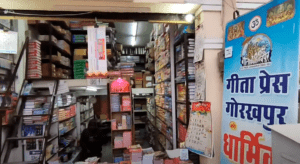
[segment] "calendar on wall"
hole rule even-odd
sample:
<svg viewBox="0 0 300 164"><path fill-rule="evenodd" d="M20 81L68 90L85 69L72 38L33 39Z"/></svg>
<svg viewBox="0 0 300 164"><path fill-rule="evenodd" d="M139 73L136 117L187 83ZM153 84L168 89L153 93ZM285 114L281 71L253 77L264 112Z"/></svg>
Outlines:
<svg viewBox="0 0 300 164"><path fill-rule="evenodd" d="M211 103L209 102L193 102L192 105L192 109L190 115L189 124L187 132L186 141L186 148L192 152L210 158L212 158L213 154L213 143L212 126L211 107Z"/></svg>

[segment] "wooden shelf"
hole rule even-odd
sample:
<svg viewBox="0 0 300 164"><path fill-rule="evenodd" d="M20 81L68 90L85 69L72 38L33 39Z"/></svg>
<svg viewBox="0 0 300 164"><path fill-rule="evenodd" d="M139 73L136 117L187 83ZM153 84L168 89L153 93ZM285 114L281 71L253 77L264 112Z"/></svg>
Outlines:
<svg viewBox="0 0 300 164"><path fill-rule="evenodd" d="M72 128L63 134L59 135L62 136L63 136L67 134L73 130L76 129L76 126Z"/></svg>
<svg viewBox="0 0 300 164"><path fill-rule="evenodd" d="M171 79L169 78L164 80L163 80L159 82L154 83L156 84L159 84L165 82L171 82Z"/></svg>
<svg viewBox="0 0 300 164"><path fill-rule="evenodd" d="M111 94L130 94L130 92L111 92Z"/></svg>
<svg viewBox="0 0 300 164"><path fill-rule="evenodd" d="M131 131L133 129L115 129L117 130L112 130L112 132L120 132L127 131Z"/></svg>
<svg viewBox="0 0 300 164"><path fill-rule="evenodd" d="M64 29L67 30L69 30L69 27L65 21L50 21L53 25L58 26L59 26Z"/></svg>
<svg viewBox="0 0 300 164"><path fill-rule="evenodd" d="M58 154L56 153L53 154L48 158L45 160L48 161L54 157L54 156Z"/></svg>
<svg viewBox="0 0 300 164"><path fill-rule="evenodd" d="M134 123L135 125L139 124L143 125L141 124L146 124L146 123L140 120L134 120Z"/></svg>
<svg viewBox="0 0 300 164"><path fill-rule="evenodd" d="M54 50L60 52L62 56L64 56L70 58L72 57L70 53L64 50L59 47L53 42L51 41L52 42L46 41L41 41L41 49L44 50L48 50L50 45L51 47L52 45L52 50ZM56 53L54 52L53 52L51 53Z"/></svg>
<svg viewBox="0 0 300 164"><path fill-rule="evenodd" d="M170 62L169 62L166 64L156 71L155 70L155 74L163 69L168 66L170 67ZM170 68L169 67L169 69L170 69Z"/></svg>
<svg viewBox="0 0 300 164"><path fill-rule="evenodd" d="M142 113L147 112L147 110L134 110L135 113Z"/></svg>
<svg viewBox="0 0 300 164"><path fill-rule="evenodd" d="M73 115L75 116L72 116L68 118L62 120L58 120L58 122L63 122L70 119L71 118L75 117L77 115Z"/></svg>
<svg viewBox="0 0 300 164"><path fill-rule="evenodd" d="M71 145L71 143L72 143L77 140L73 140L68 143L70 144L68 144L64 147L59 149L58 151L59 153L63 151L65 149Z"/></svg>
<svg viewBox="0 0 300 164"><path fill-rule="evenodd" d="M87 110L79 112L81 113L81 114L91 110L93 109L93 107Z"/></svg>
<svg viewBox="0 0 300 164"><path fill-rule="evenodd" d="M52 65L53 64L58 68L67 69L71 70L73 69L69 66L64 65L58 62L56 62L52 61ZM42 63L50 63L50 59L41 59L42 61Z"/></svg>
<svg viewBox="0 0 300 164"><path fill-rule="evenodd" d="M156 106L158 107L165 110L165 111L170 112L172 113L173 112L169 109L162 107L161 107L157 105Z"/></svg>
<svg viewBox="0 0 300 164"><path fill-rule="evenodd" d="M57 137L58 139L58 135L56 136L55 136L47 140L47 142L50 142L56 139Z"/></svg>
<svg viewBox="0 0 300 164"><path fill-rule="evenodd" d="M70 105L62 106L57 107L57 108L62 109L69 107L73 105L76 105L76 101L75 103L71 103Z"/></svg>
<svg viewBox="0 0 300 164"><path fill-rule="evenodd" d="M120 111L118 112L111 112L114 113L130 113L132 111Z"/></svg>
<svg viewBox="0 0 300 164"><path fill-rule="evenodd" d="M49 35L52 30L52 35L58 40L63 40L69 44L72 43L67 39L65 38L65 34L62 33L55 29L53 25L52 24L51 26L52 22L50 23L42 23L34 24L30 24L30 26L34 27L38 31L40 35Z"/></svg>
<svg viewBox="0 0 300 164"><path fill-rule="evenodd" d="M186 123L178 118L177 117L177 121L183 125L187 126L187 123Z"/></svg>
<svg viewBox="0 0 300 164"><path fill-rule="evenodd" d="M124 147L120 148L113 148L113 150L122 150L127 149L127 147Z"/></svg>
<svg viewBox="0 0 300 164"><path fill-rule="evenodd" d="M155 117L157 118L169 128L173 128L167 124L166 121L163 120L157 116Z"/></svg>

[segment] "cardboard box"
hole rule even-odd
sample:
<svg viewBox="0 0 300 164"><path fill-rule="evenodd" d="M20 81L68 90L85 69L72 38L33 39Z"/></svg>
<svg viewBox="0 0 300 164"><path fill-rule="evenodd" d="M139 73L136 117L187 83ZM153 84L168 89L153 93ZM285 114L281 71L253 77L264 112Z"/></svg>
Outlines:
<svg viewBox="0 0 300 164"><path fill-rule="evenodd" d="M136 88L138 88L137 86L138 85L143 85L143 73L141 72L137 72L139 73L134 73L134 77ZM143 88L143 87L144 86L140 87L139 88Z"/></svg>
<svg viewBox="0 0 300 164"><path fill-rule="evenodd" d="M74 62L76 60L80 60L84 59L84 56L80 55L74 55Z"/></svg>
<svg viewBox="0 0 300 164"><path fill-rule="evenodd" d="M135 88L143 88L143 85L135 85Z"/></svg>
<svg viewBox="0 0 300 164"><path fill-rule="evenodd" d="M150 73L152 72L146 71L143 75L143 88L152 87L152 85L154 82L154 78L152 74Z"/></svg>

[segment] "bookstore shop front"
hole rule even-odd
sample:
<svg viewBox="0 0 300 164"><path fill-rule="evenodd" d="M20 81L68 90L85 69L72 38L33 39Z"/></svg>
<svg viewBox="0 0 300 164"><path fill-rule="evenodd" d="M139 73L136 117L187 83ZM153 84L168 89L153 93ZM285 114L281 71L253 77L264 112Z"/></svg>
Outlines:
<svg viewBox="0 0 300 164"><path fill-rule="evenodd" d="M106 13L90 13L73 12L64 12L7 10L9 16L19 15L19 19L0 19L0 43L1 109L1 163L47 163L51 164L66 163L119 163L123 164L136 163L173 163L179 163L186 164L199 163L199 156L197 152L189 152L184 143L186 139L190 103L195 97L195 66L194 62L195 42L195 26L193 13L198 9L200 5L182 5L189 9L180 13L155 14L145 17L145 13L128 13L139 22L126 19L126 17L116 13L111 13L107 19L111 19L116 15L122 18L118 21L104 21L96 18L102 16ZM212 156L212 149L208 149L205 153ZM210 104L204 104L208 111Z"/></svg>
<svg viewBox="0 0 300 164"><path fill-rule="evenodd" d="M258 164L299 163L299 110L299 32L300 2L292 0L274 0L262 6L256 2L232 0L233 6L225 1L201 0L200 4L188 4L194 0L172 0L180 3L145 3L137 0L92 1L88 0L32 1L13 0L0 4L0 74L0 164L95 164L99 163L132 164L208 164L253 163Z"/></svg>

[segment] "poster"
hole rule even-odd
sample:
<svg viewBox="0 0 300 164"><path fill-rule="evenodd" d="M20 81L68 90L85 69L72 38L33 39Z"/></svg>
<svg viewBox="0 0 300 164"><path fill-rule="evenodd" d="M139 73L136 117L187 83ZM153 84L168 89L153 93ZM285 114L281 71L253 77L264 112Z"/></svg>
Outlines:
<svg viewBox="0 0 300 164"><path fill-rule="evenodd" d="M221 164L229 164L233 163L238 164L250 163L261 164L272 164L272 140L271 131L267 125L280 124L294 124L298 122L298 117L299 55L299 12L295 14L295 7L300 6L299 1L289 0L274 0L268 4L229 23L226 28L226 37L225 49L232 46L232 57L224 59L224 78L223 101L222 115Z"/></svg>
<svg viewBox="0 0 300 164"><path fill-rule="evenodd" d="M204 62L197 62L199 63L195 63L196 70L195 79L195 85L196 89L195 94L196 96L195 100L198 101L205 101L206 91L205 93L206 86L205 71Z"/></svg>
<svg viewBox="0 0 300 164"><path fill-rule="evenodd" d="M101 26L97 28L92 27L88 27L88 63L89 65L87 73L87 77L90 78L105 77L107 73L107 63L106 44L106 28L105 26Z"/></svg>
<svg viewBox="0 0 300 164"><path fill-rule="evenodd" d="M212 127L211 108L211 104L208 102L193 102L192 105L192 109L190 115L190 119L188 128L187 133L186 140L185 144L187 149L197 154L210 158L212 158L213 154L213 142Z"/></svg>
<svg viewBox="0 0 300 164"><path fill-rule="evenodd" d="M203 32L202 27L204 19L204 11L203 13L202 8L198 8L200 9L196 11L195 15L195 51L194 62L199 62L203 60L204 46L204 40L203 36L205 36Z"/></svg>
<svg viewBox="0 0 300 164"><path fill-rule="evenodd" d="M16 32L8 31L6 32L2 30L0 30L0 53L15 54L17 54L18 37L18 33Z"/></svg>

